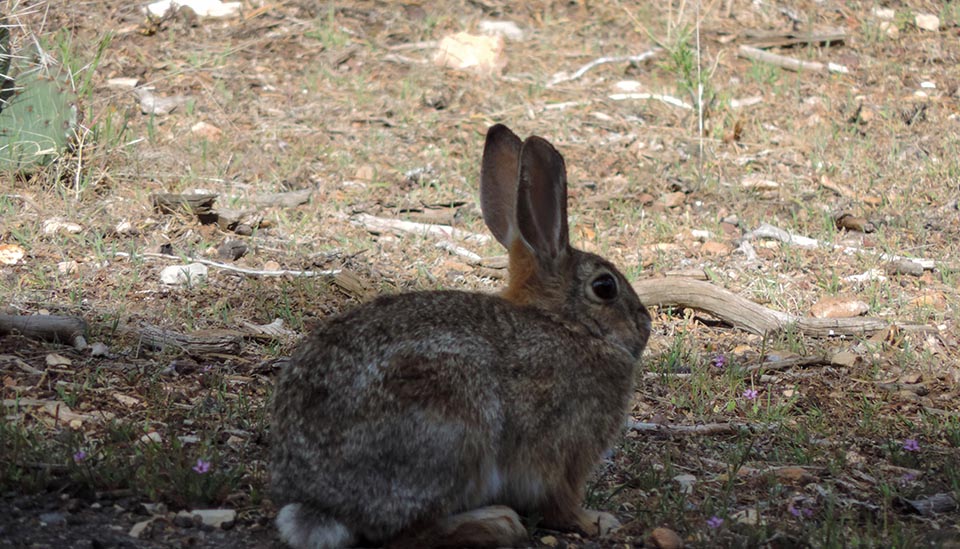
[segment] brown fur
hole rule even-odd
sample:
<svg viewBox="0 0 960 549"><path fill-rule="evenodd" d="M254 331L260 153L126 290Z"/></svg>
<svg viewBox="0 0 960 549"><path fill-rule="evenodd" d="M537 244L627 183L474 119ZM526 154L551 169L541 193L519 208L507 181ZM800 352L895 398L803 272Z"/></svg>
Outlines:
<svg viewBox="0 0 960 549"><path fill-rule="evenodd" d="M271 471L275 500L284 505L277 520L283 539L298 547L343 547L358 541L412 547L484 547L520 544L526 536L514 511L541 515L546 526L600 536L617 524L613 516L581 508L585 482L597 460L619 432L631 393L634 372L649 335L651 318L624 277L607 260L572 248L567 240L565 167L561 156L544 140L533 136L522 142L502 125L488 131L481 177L485 221L510 254L510 284L502 295L441 291L385 296L331 319L302 343L277 381L273 410ZM609 299L593 294L593 281L610 276L620 291Z"/></svg>

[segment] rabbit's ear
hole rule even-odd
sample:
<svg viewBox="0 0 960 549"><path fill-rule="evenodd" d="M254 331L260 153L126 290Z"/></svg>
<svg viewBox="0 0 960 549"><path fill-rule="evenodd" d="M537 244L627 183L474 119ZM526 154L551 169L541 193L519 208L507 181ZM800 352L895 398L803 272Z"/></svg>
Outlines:
<svg viewBox="0 0 960 549"><path fill-rule="evenodd" d="M521 141L510 129L500 123L491 127L487 132L482 161L480 194L483 219L498 241L509 250L518 233L516 226L517 181L518 176Z"/></svg>
<svg viewBox="0 0 960 549"><path fill-rule="evenodd" d="M520 156L519 183L517 206L517 225L521 235L543 267L553 268L569 249L567 217L567 190L565 164L561 155L548 141L536 136L532 136L522 143Z"/></svg>

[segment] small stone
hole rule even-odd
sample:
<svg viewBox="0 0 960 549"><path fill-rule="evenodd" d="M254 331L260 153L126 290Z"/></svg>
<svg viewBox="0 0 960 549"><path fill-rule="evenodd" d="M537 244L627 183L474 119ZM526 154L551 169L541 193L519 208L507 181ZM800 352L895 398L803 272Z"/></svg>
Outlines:
<svg viewBox="0 0 960 549"><path fill-rule="evenodd" d="M711 241L706 241L701 247L702 252L709 255L726 255L730 253L732 249L729 245L721 242Z"/></svg>
<svg viewBox="0 0 960 549"><path fill-rule="evenodd" d="M79 233L83 230L82 226L76 223L63 221L62 219L54 218L43 221L42 230L45 235L54 235L61 232L71 234L75 234Z"/></svg>
<svg viewBox="0 0 960 549"><path fill-rule="evenodd" d="M440 66L460 70L467 70L483 74L493 74L502 72L507 63L504 53L504 39L501 35L492 36L474 35L464 32L444 37L440 42L434 56L434 63Z"/></svg>
<svg viewBox="0 0 960 549"><path fill-rule="evenodd" d="M244 242L235 240L227 240L217 248L217 253L220 258L234 261L239 259L245 255L248 249Z"/></svg>
<svg viewBox="0 0 960 549"><path fill-rule="evenodd" d="M187 285L196 284L206 279L208 275L208 270L207 266L200 263L194 263L187 265L178 265L166 267L161 271L160 278L162 283L170 285Z"/></svg>
<svg viewBox="0 0 960 549"><path fill-rule="evenodd" d="M551 547L556 547L560 541L556 537L551 535L547 535L540 538L540 542L545 545Z"/></svg>
<svg viewBox="0 0 960 549"><path fill-rule="evenodd" d="M940 19L936 15L928 14L917 14L915 17L915 23L918 28L929 31L939 31L940 27Z"/></svg>
<svg viewBox="0 0 960 549"><path fill-rule="evenodd" d="M649 540L652 546L658 549L681 549L684 545L682 538L675 532L669 528L661 527L656 527L651 533Z"/></svg>
<svg viewBox="0 0 960 549"><path fill-rule="evenodd" d="M866 314L869 310L869 305L862 301L856 299L843 297L828 297L821 300L812 306L810 311L813 318L850 318Z"/></svg>
<svg viewBox="0 0 960 549"><path fill-rule="evenodd" d="M62 524L66 523L67 519L63 513L57 512L50 512L48 513L43 513L38 516L40 522L48 526L53 526Z"/></svg>
<svg viewBox="0 0 960 549"><path fill-rule="evenodd" d="M681 493L687 494L692 493L693 489L693 485L697 482L697 478L693 475L689 474L682 474L674 477L673 480L680 485Z"/></svg>
<svg viewBox="0 0 960 549"><path fill-rule="evenodd" d="M263 270L268 271L277 271L281 270L281 265L275 261L271 260L267 261L263 264Z"/></svg>
<svg viewBox="0 0 960 549"><path fill-rule="evenodd" d="M877 7L873 9L873 13L877 18L887 20L893 20L896 15L896 10L889 8L881 8Z"/></svg>
<svg viewBox="0 0 960 549"><path fill-rule="evenodd" d="M222 136L223 132L220 128L204 121L199 121L191 127L191 133L197 135L210 141L219 141Z"/></svg>
<svg viewBox="0 0 960 549"><path fill-rule="evenodd" d="M162 443L162 436L156 431L150 431L150 432L140 437L139 442L145 444L157 444Z"/></svg>
<svg viewBox="0 0 960 549"><path fill-rule="evenodd" d="M665 207L670 208L677 207L683 205L686 197L685 193L681 191L676 191L678 192L666 193L660 197L660 201Z"/></svg>
<svg viewBox="0 0 960 549"><path fill-rule="evenodd" d="M62 275L66 275L75 274L79 269L79 265L77 261L73 260L68 260L70 261L58 262L57 267L58 273Z"/></svg>
<svg viewBox="0 0 960 549"><path fill-rule="evenodd" d="M879 29L883 32L890 38L895 39L899 38L899 29L896 24L890 21L881 21L879 25Z"/></svg>
<svg viewBox="0 0 960 549"><path fill-rule="evenodd" d="M136 523L133 525L128 533L129 536L135 539L139 539L144 532L147 528L154 520L153 518Z"/></svg>
<svg viewBox="0 0 960 549"><path fill-rule="evenodd" d="M109 356L109 349L107 345L101 342L95 342L90 346L91 355L92 357L103 358Z"/></svg>
<svg viewBox="0 0 960 549"><path fill-rule="evenodd" d="M369 165L365 165L357 168L354 175L354 179L361 181L373 181L376 175L376 171L374 167Z"/></svg>
<svg viewBox="0 0 960 549"><path fill-rule="evenodd" d="M833 355L830 360L831 365L851 367L862 361L861 357L849 351L841 351Z"/></svg>
<svg viewBox="0 0 960 549"><path fill-rule="evenodd" d="M196 522L196 517L200 518L202 524L216 528L222 528L224 524L234 522L236 518L236 511L232 509L207 509L203 510L194 510L190 511L190 516L191 514Z"/></svg>
<svg viewBox="0 0 960 549"><path fill-rule="evenodd" d="M45 359L47 366L54 367L58 367L69 366L73 363L69 358L63 356L55 353L51 353L46 355Z"/></svg>

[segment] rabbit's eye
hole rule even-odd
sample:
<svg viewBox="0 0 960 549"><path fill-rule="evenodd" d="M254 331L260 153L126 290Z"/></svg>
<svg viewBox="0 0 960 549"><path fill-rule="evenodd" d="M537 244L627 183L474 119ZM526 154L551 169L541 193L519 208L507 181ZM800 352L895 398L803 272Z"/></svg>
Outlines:
<svg viewBox="0 0 960 549"><path fill-rule="evenodd" d="M618 287L617 282L613 275L609 273L602 273L591 281L590 287L595 297L602 301L610 301L617 297L618 293Z"/></svg>

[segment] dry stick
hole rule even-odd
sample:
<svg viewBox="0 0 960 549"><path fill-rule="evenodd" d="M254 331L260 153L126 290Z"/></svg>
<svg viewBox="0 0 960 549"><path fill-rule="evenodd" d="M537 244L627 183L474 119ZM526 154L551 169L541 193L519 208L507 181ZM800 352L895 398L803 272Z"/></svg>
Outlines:
<svg viewBox="0 0 960 549"><path fill-rule="evenodd" d="M865 317L858 318L822 319L797 316L767 308L735 294L706 282L680 278L659 278L637 281L633 286L641 301L648 306L674 306L687 307L704 311L738 328L757 335L764 335L783 331L792 327L810 337L866 335L887 329L891 325L890 321ZM899 325L902 329L910 331L929 331L934 329L921 325Z"/></svg>
<svg viewBox="0 0 960 549"><path fill-rule="evenodd" d="M798 72L802 71L817 72L830 72L847 74L850 70L845 66L832 63L823 64L818 62L804 61L780 55L775 54L753 47L745 45L739 46L738 54L742 57L771 64L789 70Z"/></svg>
<svg viewBox="0 0 960 549"><path fill-rule="evenodd" d="M395 219L378 217L368 214L359 214L350 219L356 224L373 233L400 232L451 240L455 240L485 244L492 239L489 235L474 233L446 225L420 223Z"/></svg>
<svg viewBox="0 0 960 549"><path fill-rule="evenodd" d="M693 106L678 98L669 95L649 93L618 93L608 95L607 98L614 101L635 100L657 100L667 104L688 110L692 110ZM563 110L570 108L590 105L598 102L602 100L582 100L580 101L570 101L555 103L550 103L543 106L542 110L546 111L557 110Z"/></svg>
<svg viewBox="0 0 960 549"><path fill-rule="evenodd" d="M672 425L653 423L640 422L629 420L627 423L629 429L640 432L660 432L672 434L703 434L708 435L737 433L745 429L750 431L761 430L770 430L776 427L771 425L736 423L715 423L695 425Z"/></svg>
<svg viewBox="0 0 960 549"><path fill-rule="evenodd" d="M626 56L602 57L596 59L584 65L572 74L568 75L559 74L554 76L547 84L548 88L560 83L572 81L580 78L587 72L593 68L602 64L628 62L638 63L646 60L656 55L662 51L662 48L655 48L638 55Z"/></svg>
<svg viewBox="0 0 960 549"><path fill-rule="evenodd" d="M114 256L129 258L142 257L168 259L208 265L221 269L253 276L283 276L308 277L336 277L341 274L342 270L338 269L315 271L279 270L259 270L243 268L213 261L201 258L188 257L183 257L175 255L146 252L136 254L132 254L124 252L115 252Z"/></svg>
<svg viewBox="0 0 960 549"><path fill-rule="evenodd" d="M835 250L848 254L861 253L875 255L882 261L908 261L918 264L926 270L933 270L936 266L935 260L889 254L859 247L843 245L834 245L823 243L815 239L795 234L765 223L743 236L747 239L762 238L777 240L789 244L809 249L824 247L830 247Z"/></svg>
<svg viewBox="0 0 960 549"><path fill-rule="evenodd" d="M479 264L483 258L478 254L466 248L460 246L449 240L441 240L434 245L438 248L442 249L461 257L467 260L468 263L473 264Z"/></svg>

